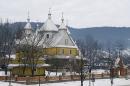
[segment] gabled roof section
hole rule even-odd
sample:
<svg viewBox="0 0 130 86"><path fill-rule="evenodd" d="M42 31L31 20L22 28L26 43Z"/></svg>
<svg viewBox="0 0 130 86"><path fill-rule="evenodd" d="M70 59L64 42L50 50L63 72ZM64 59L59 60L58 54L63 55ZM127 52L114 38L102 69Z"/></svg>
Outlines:
<svg viewBox="0 0 130 86"><path fill-rule="evenodd" d="M63 31L59 31L58 33L54 35L54 38L50 41L49 42L47 47L61 47L74 48L79 48L77 46L71 37L68 33L66 29L66 32L64 29Z"/></svg>
<svg viewBox="0 0 130 86"><path fill-rule="evenodd" d="M51 19L51 13L48 14L48 19L46 21L40 29L42 31L58 31L58 29Z"/></svg>
<svg viewBox="0 0 130 86"><path fill-rule="evenodd" d="M48 40L46 44L46 47L50 47L48 48L53 47L62 47L73 48L77 48L78 49L77 45L76 44L73 40L69 34L70 34L68 31L68 29L64 22L63 13L62 16L61 21L62 21L60 26L59 29L58 33L55 34L52 39Z"/></svg>
<svg viewBox="0 0 130 86"><path fill-rule="evenodd" d="M67 28L65 24L63 23L65 22L62 22L59 28L60 29L58 30L63 29L67 30Z"/></svg>

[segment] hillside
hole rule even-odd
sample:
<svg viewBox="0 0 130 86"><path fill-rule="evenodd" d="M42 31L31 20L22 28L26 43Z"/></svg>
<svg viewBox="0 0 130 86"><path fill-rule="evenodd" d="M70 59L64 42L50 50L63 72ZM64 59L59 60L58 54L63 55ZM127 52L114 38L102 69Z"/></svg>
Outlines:
<svg viewBox="0 0 130 86"><path fill-rule="evenodd" d="M76 40L81 39L85 40L86 39L88 35L93 37L93 38L97 40L101 43L106 44L107 42L111 43L109 42L113 43L117 41L121 41L124 42L125 45L129 45L130 47L130 27L94 27L90 28L84 28L80 29L70 28L70 33L71 31L72 37Z"/></svg>

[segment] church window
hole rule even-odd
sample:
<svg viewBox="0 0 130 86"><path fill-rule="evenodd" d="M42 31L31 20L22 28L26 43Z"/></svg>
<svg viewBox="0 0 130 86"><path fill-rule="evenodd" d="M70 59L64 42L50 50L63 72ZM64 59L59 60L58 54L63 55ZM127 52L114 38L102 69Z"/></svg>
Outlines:
<svg viewBox="0 0 130 86"><path fill-rule="evenodd" d="M64 49L60 49L60 53L61 55L64 54Z"/></svg>
<svg viewBox="0 0 130 86"><path fill-rule="evenodd" d="M70 54L72 54L72 51L70 49Z"/></svg>
<svg viewBox="0 0 130 86"><path fill-rule="evenodd" d="M62 49L62 54L64 54L64 49Z"/></svg>
<svg viewBox="0 0 130 86"><path fill-rule="evenodd" d="M46 37L49 38L49 34L47 34Z"/></svg>
<svg viewBox="0 0 130 86"><path fill-rule="evenodd" d="M68 39L65 39L65 45L69 44L68 43Z"/></svg>

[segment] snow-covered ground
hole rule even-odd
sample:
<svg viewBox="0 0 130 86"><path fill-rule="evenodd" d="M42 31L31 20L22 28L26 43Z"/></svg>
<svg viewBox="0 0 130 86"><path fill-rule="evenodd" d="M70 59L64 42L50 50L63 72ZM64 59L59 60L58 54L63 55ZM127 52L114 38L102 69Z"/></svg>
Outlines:
<svg viewBox="0 0 130 86"><path fill-rule="evenodd" d="M7 75L5 73L5 71L0 71L0 76L8 76L10 75L10 72L8 70Z"/></svg>
<svg viewBox="0 0 130 86"><path fill-rule="evenodd" d="M65 82L55 83L51 83L41 84L41 86L81 86L80 83L80 81L71 81L69 82ZM116 78L118 79L114 79L114 83L113 86L130 86L130 79L128 80L127 80L123 78L122 79ZM110 81L110 79L99 79L95 81L94 86L111 86ZM0 80L0 86L8 86L8 82L1 82ZM12 86L26 86L26 85L14 83L12 83ZM89 85L89 81L87 80L88 81L84 81L84 86L88 86ZM40 86L37 84L33 85L27 85L30 86ZM91 86L93 86L93 83L91 83Z"/></svg>

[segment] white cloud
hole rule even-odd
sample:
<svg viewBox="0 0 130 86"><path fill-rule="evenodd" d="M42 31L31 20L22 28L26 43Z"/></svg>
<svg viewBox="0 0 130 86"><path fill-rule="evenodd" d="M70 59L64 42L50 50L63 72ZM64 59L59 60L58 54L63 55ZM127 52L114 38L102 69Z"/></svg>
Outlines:
<svg viewBox="0 0 130 86"><path fill-rule="evenodd" d="M30 10L30 14L32 21L36 21L37 20L42 21L42 22L46 20L47 16L48 10L51 6L52 9L53 19L55 23L60 23L61 12L63 11L65 14L65 18L69 21L69 25L76 27L82 27L101 26L130 26L130 10L129 12L130 4L130 0L0 0L0 17L4 18L8 18L12 20L13 21L25 21L25 20L27 16L27 10Z"/></svg>

